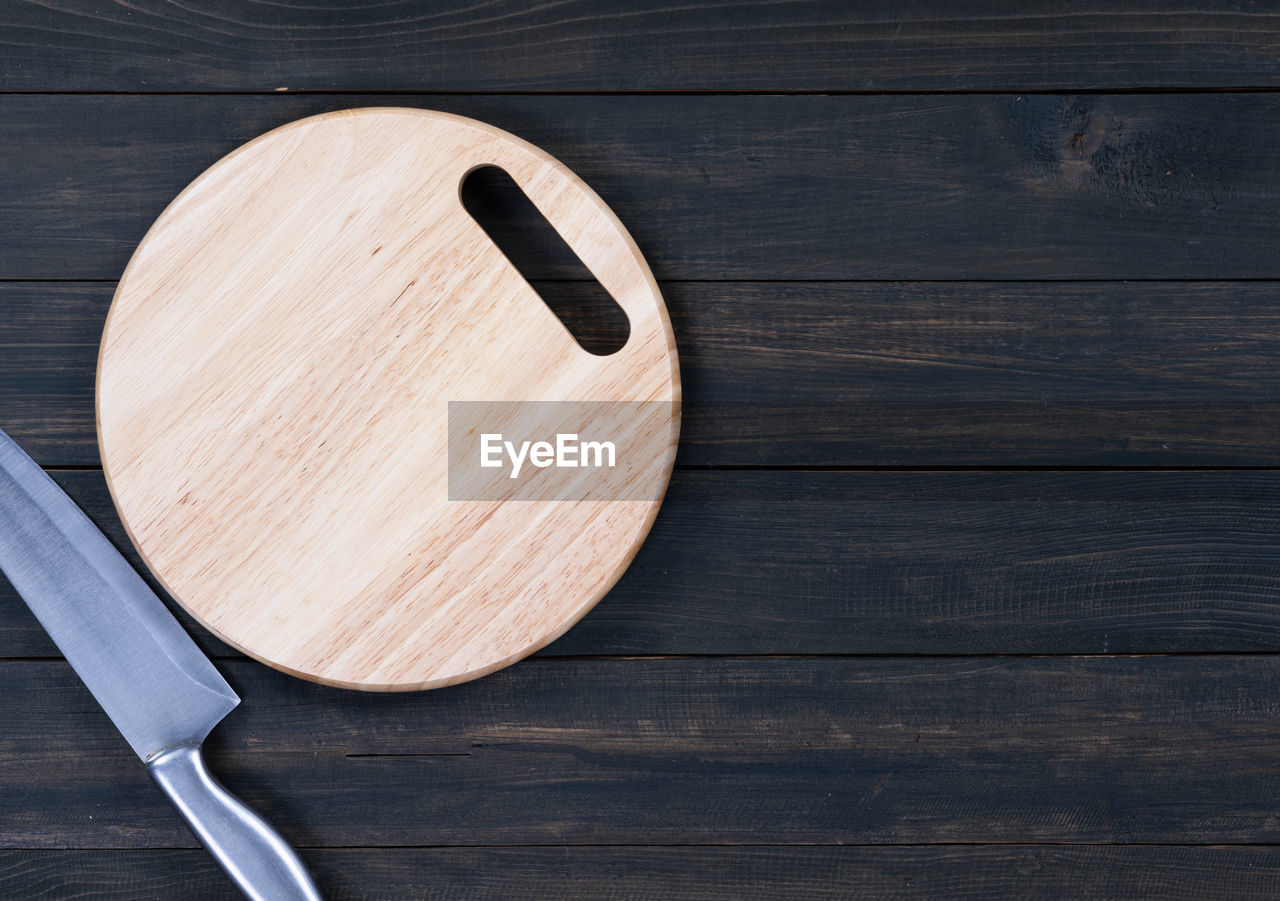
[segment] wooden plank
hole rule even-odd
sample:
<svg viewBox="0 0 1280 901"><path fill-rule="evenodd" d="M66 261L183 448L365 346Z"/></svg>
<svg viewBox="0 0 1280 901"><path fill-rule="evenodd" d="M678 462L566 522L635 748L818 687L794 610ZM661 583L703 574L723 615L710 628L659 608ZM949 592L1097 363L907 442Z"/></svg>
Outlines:
<svg viewBox="0 0 1280 901"><path fill-rule="evenodd" d="M1280 411L1280 290L1278 283L670 283L662 285L679 341L686 403L681 442L681 465L823 466L1078 465L1125 466L1276 466L1280 461L1275 421ZM97 345L114 285L102 284L0 283L0 425L46 466L98 466L99 459L92 406ZM612 325L604 315L591 320L591 293L578 283L537 284L580 312L583 333L607 335Z"/></svg>
<svg viewBox="0 0 1280 901"><path fill-rule="evenodd" d="M97 348L114 285L62 283L56 284L0 284L0 427L45 465L99 465L94 414L94 388Z"/></svg>
<svg viewBox="0 0 1280 901"><path fill-rule="evenodd" d="M371 7L331 0L298 7L238 3L220 6L217 14L200 7L149 1L121 7L76 0L6 4L0 22L0 89L125 91L318 89L474 91L529 90L628 91L679 90L987 90L1175 86L1198 87L1275 86L1279 75L1275 49L1280 20L1270 9L1235 3L1158 3L1151 0L1109 0L1083 11L1040 3L1034 11L1012 0L953 5L939 0L889 8L866 3L757 4L748 1L670 5L599 2L543 5L405 0Z"/></svg>
<svg viewBox="0 0 1280 901"><path fill-rule="evenodd" d="M1161 898L1170 901L1201 901L1204 897L1271 900L1280 870L1280 853L1273 847L954 845L893 847L617 847L394 849L327 849L304 852L329 901L401 901L429 892L432 899L519 898L589 899L678 897L690 901L772 901L776 899L917 898L980 899L1016 897L1028 901L1087 897L1097 899ZM180 897L186 901L234 901L238 897L211 859L201 851L147 850L143 851L0 851L0 891L7 897L41 901L78 897L109 901Z"/></svg>
<svg viewBox="0 0 1280 901"><path fill-rule="evenodd" d="M671 284L668 294L686 373L686 412L682 464L917 466L996 465L1184 466L1233 465L1275 466L1280 457L1276 429L1280 341L1280 291L1274 283L1019 283Z"/></svg>
<svg viewBox="0 0 1280 901"><path fill-rule="evenodd" d="M867 96L158 96L12 95L0 97L0 119L6 122L5 153L0 159L0 215L7 227L0 248L0 279L116 279L149 224L180 189L221 156L271 127L326 110L372 104L425 106L476 117L517 133L562 159L599 192L633 233L661 279L731 279L1276 278L1280 273L1274 248L1275 210L1280 201L1280 93L1228 94ZM558 278L565 267L553 256L535 277Z"/></svg>
<svg viewBox="0 0 1280 901"><path fill-rule="evenodd" d="M1280 651L1280 573L1274 563L1274 535L1280 532L1280 472L939 473L679 471L653 531L623 580L597 607L543 654L554 656L616 654L907 654ZM0 657L52 656L54 648L8 585L0 580ZM99 473L75 472L56 476L120 547L127 547ZM216 654L229 652L197 628L196 637Z"/></svg>
<svg viewBox="0 0 1280 901"><path fill-rule="evenodd" d="M424 694L361 694L309 684L250 662L226 662L222 668L246 702L210 738L211 767L302 848L344 846L668 844L1136 843L1276 843L1280 832L1274 813L1274 750L1279 739L1280 656L1042 658L765 658L569 660L532 659L482 680ZM0 784L0 847L83 848L194 847L193 839L67 666L59 662L0 663Z"/></svg>

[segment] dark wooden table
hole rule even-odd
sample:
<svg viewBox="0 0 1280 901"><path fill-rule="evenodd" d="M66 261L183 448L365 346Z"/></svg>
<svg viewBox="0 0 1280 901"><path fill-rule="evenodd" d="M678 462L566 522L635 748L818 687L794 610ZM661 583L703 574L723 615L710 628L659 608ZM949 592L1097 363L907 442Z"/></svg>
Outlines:
<svg viewBox="0 0 1280 901"><path fill-rule="evenodd" d="M332 899L425 898L1274 897L1280 894L1280 123L1280 14L1265 3L1062 2L762 3L343 3L13 1L0 9L0 420L124 548L99 467L92 411L96 346L115 281L147 226L186 182L249 137L310 113L375 103L434 107L487 120L541 145L579 171L630 227L663 285L680 345L688 405L679 469L653 535L618 587L570 634L536 657L472 684L422 694L375 696L314 687L245 660L192 626L246 702L210 739L213 767L296 842ZM0 589L0 898L229 899L235 896L6 583ZM549 291L581 292L569 260L543 254L529 273Z"/></svg>

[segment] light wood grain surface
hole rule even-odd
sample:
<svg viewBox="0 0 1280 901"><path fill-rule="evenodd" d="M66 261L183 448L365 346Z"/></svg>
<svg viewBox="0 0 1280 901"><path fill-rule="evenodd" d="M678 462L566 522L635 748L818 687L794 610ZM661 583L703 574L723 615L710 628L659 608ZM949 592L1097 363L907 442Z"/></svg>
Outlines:
<svg viewBox="0 0 1280 901"><path fill-rule="evenodd" d="M104 331L98 370L98 421L103 467L125 526L146 563L178 601L226 641L276 668L327 684L377 690L428 688L477 677L525 656L563 633L614 585L650 529L674 461L680 393L674 338L656 282L626 231L597 195L561 164L534 146L474 120L423 110L384 108L340 111L292 123L252 141L209 169L172 203L143 240L119 285ZM630 426L648 430L648 457L619 463L631 490L628 500L449 500L445 426L450 401L658 402L666 411L654 440L652 420ZM461 205L458 189L469 171L492 164L508 172L627 314L631 334L623 350L606 358L585 352Z"/></svg>

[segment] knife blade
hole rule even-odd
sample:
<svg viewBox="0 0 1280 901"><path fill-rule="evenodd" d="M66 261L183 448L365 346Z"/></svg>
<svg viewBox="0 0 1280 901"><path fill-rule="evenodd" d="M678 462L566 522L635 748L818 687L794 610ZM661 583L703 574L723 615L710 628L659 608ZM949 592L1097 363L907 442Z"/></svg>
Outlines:
<svg viewBox="0 0 1280 901"><path fill-rule="evenodd" d="M204 845L246 896L256 901L318 901L321 897L300 859L274 828L223 788L205 767L200 747L211 730L241 702L239 697L136 571L56 483L6 434L0 429L0 567L79 676Z"/></svg>

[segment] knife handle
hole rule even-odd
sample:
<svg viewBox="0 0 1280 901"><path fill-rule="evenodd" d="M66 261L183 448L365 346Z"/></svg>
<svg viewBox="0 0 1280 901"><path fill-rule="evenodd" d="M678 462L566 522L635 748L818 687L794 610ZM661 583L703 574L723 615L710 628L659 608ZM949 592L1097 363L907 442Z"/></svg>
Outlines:
<svg viewBox="0 0 1280 901"><path fill-rule="evenodd" d="M170 747L153 758L146 764L153 779L168 796L193 832L246 897L254 901L322 901L322 897L297 853L270 824L224 788L208 770L199 744Z"/></svg>

